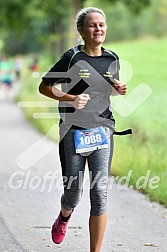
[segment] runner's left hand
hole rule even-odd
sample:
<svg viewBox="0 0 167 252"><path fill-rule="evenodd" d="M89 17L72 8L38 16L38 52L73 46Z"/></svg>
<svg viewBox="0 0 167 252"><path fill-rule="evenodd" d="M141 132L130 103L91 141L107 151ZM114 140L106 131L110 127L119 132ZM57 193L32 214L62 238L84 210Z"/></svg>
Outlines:
<svg viewBox="0 0 167 252"><path fill-rule="evenodd" d="M124 95L125 95L127 90L127 86L126 83L120 82L119 80L115 79L114 78L114 82L113 87L117 90L119 94Z"/></svg>

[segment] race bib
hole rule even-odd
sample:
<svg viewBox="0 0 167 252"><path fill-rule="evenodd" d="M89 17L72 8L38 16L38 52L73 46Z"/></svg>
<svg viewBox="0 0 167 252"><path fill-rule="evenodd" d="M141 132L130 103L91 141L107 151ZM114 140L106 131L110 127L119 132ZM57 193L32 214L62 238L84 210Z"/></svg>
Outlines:
<svg viewBox="0 0 167 252"><path fill-rule="evenodd" d="M88 129L82 130L75 130L74 133L74 140L76 153L82 153L92 151L99 149L108 148L108 143L107 138L104 127L100 126L100 127Z"/></svg>

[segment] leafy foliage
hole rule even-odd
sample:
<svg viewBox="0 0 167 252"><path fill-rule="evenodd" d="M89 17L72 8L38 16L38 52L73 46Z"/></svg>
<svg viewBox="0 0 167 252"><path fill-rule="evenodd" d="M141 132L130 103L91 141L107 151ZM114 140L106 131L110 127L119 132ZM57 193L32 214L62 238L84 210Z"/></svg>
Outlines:
<svg viewBox="0 0 167 252"><path fill-rule="evenodd" d="M138 0L106 0L102 1L94 0L61 0L63 1L53 0L48 1L42 0L0 0L0 30L1 38L4 42L4 50L6 53L15 54L16 52L25 53L31 52L35 50L39 52L43 50L48 50L51 55L59 55L66 49L77 43L77 33L75 32L74 21L75 14L77 10L85 6L94 6L103 8L107 16L108 24L108 32L107 41L129 39L145 35L156 35L161 36L167 32L167 21L166 17L167 3L165 0Z"/></svg>
<svg viewBox="0 0 167 252"><path fill-rule="evenodd" d="M122 1L129 9L133 14L139 14L143 8L150 5L151 4L151 0L142 0L138 1L134 0L126 0ZM107 0L110 2L115 3L119 2L116 0Z"/></svg>

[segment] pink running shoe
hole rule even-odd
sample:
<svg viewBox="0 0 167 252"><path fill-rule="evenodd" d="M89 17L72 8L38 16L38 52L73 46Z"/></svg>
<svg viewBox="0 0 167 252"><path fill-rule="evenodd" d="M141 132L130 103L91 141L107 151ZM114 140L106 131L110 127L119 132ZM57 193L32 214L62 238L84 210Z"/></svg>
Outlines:
<svg viewBox="0 0 167 252"><path fill-rule="evenodd" d="M71 216L69 218L67 222L62 222L61 219L61 215L59 214L58 218L57 218L52 227L52 232L51 230L52 235L52 239L54 243L58 244L62 242L65 236L67 231L67 227Z"/></svg>

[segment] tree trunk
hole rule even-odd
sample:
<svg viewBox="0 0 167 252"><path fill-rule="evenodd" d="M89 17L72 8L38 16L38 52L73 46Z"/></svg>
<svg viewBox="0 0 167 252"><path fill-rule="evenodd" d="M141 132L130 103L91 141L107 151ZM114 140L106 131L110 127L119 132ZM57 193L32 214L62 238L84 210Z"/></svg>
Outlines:
<svg viewBox="0 0 167 252"><path fill-rule="evenodd" d="M76 28L75 18L77 11L81 9L83 6L83 0L71 0L69 11L69 20L68 24L65 25L65 23L61 17L59 18L59 22L57 22L57 19L52 21L53 37L51 34L51 53L54 59L61 56L64 51L70 48L75 46L78 42L79 35Z"/></svg>
<svg viewBox="0 0 167 252"><path fill-rule="evenodd" d="M82 0L71 0L70 11L70 17L69 28L69 32L68 47L72 47L77 44L78 44L79 35L77 30L76 27L75 18L77 11L81 9L82 7L83 9L84 1Z"/></svg>

